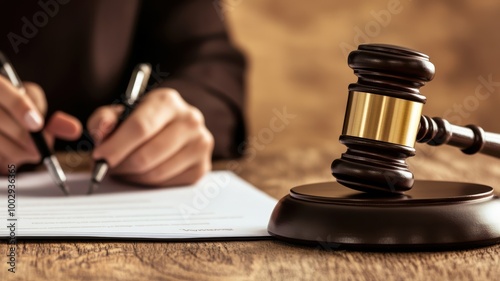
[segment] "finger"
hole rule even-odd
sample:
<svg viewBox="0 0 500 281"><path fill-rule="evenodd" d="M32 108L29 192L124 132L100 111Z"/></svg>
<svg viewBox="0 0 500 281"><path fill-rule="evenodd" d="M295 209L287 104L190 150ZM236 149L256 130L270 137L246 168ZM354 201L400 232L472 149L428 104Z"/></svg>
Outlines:
<svg viewBox="0 0 500 281"><path fill-rule="evenodd" d="M20 124L26 129L33 131L38 131L42 129L43 125L43 120L38 110L29 97L20 90L15 88L4 76L0 76L0 92L2 96L0 100L0 106Z"/></svg>
<svg viewBox="0 0 500 281"><path fill-rule="evenodd" d="M68 140L73 140L77 139L81 136L82 132L82 125L78 119L66 113L60 111L56 111L51 117L46 126L45 131L50 134L57 138Z"/></svg>
<svg viewBox="0 0 500 281"><path fill-rule="evenodd" d="M3 159L8 163L14 164L37 163L40 161L40 155L37 151L33 152L25 150L26 149L21 148L9 139L0 135L0 148L1 146L0 154Z"/></svg>
<svg viewBox="0 0 500 281"><path fill-rule="evenodd" d="M185 146L173 156L155 168L144 173L120 175L122 179L132 183L143 184L147 185L160 186L169 181L171 181L193 166L201 165L203 173L207 171L211 168L211 161L210 159L211 151L210 147L213 146L213 140L209 137L204 137L196 141L194 141ZM198 179L197 178L192 180L193 182Z"/></svg>
<svg viewBox="0 0 500 281"><path fill-rule="evenodd" d="M170 89L157 89L148 94L131 114L114 133L109 136L103 143L94 150L93 155L93 159L106 159L110 166L114 167L121 162L130 154L142 144L154 136L175 118L181 116L183 112L186 112L188 108L186 103L181 98L177 91Z"/></svg>
<svg viewBox="0 0 500 281"><path fill-rule="evenodd" d="M116 125L120 116L124 109L123 105L112 105L100 107L90 116L87 122L87 128L96 145L99 145L111 132Z"/></svg>
<svg viewBox="0 0 500 281"><path fill-rule="evenodd" d="M0 120L2 121L2 125L0 127L0 135L8 138L12 142L21 148L26 150L30 152L37 152L35 145L30 136L29 132L23 128L6 112L2 109L0 109Z"/></svg>
<svg viewBox="0 0 500 281"><path fill-rule="evenodd" d="M167 159L171 157L185 145L193 139L198 132L187 126L183 120L178 119L166 126L163 130L132 153L114 169L114 173L130 174L143 173L153 169Z"/></svg>
<svg viewBox="0 0 500 281"><path fill-rule="evenodd" d="M31 100L37 108L42 115L45 115L47 110L47 104L45 94L42 88L37 84L29 82L23 82L23 85L25 89L25 91L27 95Z"/></svg>

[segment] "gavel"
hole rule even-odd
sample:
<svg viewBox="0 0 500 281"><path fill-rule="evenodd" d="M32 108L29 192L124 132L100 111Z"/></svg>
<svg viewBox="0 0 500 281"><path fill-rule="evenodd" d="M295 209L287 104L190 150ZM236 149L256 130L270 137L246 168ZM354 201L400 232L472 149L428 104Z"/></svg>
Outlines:
<svg viewBox="0 0 500 281"><path fill-rule="evenodd" d="M446 119L422 116L422 108L426 101L426 97L420 93L420 88L434 77L435 67L429 60L429 56L413 50L396 46L381 44L365 44L359 46L357 50L351 52L348 58L348 64L353 70L359 81L349 85L349 95L340 142L347 147L347 151L332 163L331 168L332 173L339 183L352 189L367 192L380 192L400 194L412 188L414 181L414 175L408 168L406 159L415 155L415 143L420 142L435 146L446 144L460 148L463 153L469 154L482 153L500 158L500 135L486 132L480 127L475 125L459 126L450 124Z"/></svg>
<svg viewBox="0 0 500 281"><path fill-rule="evenodd" d="M500 135L484 132L479 126L471 125L463 127L452 125L444 119L422 116L422 109L427 98L418 90L433 78L435 69L428 56L416 51L395 46L378 44L365 44L349 54L348 63L358 78L357 82L349 85L349 95L340 142L347 146L347 151L332 163L331 169L338 182L330 181L295 186L278 203L272 213L267 231L275 237L290 242L317 245L319 241L329 246L350 249L418 249L444 249L481 246L500 243L500 198L494 195L492 187L480 184L446 181L415 180L406 163L407 158L415 155L415 142L421 142L433 145L449 144L458 147L466 154L481 152L500 158Z"/></svg>

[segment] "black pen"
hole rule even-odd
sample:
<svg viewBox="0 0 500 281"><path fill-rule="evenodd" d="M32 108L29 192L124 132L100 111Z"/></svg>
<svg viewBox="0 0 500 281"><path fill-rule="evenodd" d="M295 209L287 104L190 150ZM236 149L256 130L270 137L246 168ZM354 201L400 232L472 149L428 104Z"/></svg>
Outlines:
<svg viewBox="0 0 500 281"><path fill-rule="evenodd" d="M147 86L148 81L151 74L151 65L143 63L136 66L132 74L131 80L130 80L125 94L125 98L120 103L125 106L123 113L119 116L118 123L110 134L112 134L119 126L130 114L133 109L136 102L141 94L143 94ZM109 168L108 164L105 159L100 159L96 161L93 171L92 177L88 192L89 195L93 193L98 187L106 175Z"/></svg>
<svg viewBox="0 0 500 281"><path fill-rule="evenodd" d="M54 181L66 195L69 195L69 189L66 183L66 177L61 167L59 162L48 146L42 133L43 129L37 132L30 132L32 138L43 160L43 162L47 168ZM1 65L0 72L10 80L10 81L16 88L23 89L22 83L20 79L9 60L0 52L0 63Z"/></svg>

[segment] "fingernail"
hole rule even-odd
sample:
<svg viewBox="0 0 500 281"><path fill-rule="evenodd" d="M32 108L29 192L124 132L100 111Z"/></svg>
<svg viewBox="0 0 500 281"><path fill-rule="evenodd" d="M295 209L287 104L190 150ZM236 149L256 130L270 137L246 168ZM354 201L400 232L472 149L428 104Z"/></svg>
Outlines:
<svg viewBox="0 0 500 281"><path fill-rule="evenodd" d="M106 120L102 120L99 127L100 128L103 134L104 135L108 135L111 131L113 129L114 123Z"/></svg>
<svg viewBox="0 0 500 281"><path fill-rule="evenodd" d="M98 127L91 133L93 139L96 146L100 144L107 133L106 132L108 126L106 121L102 120L99 123Z"/></svg>
<svg viewBox="0 0 500 281"><path fill-rule="evenodd" d="M43 121L41 117L36 111L32 110L30 110L25 114L24 118L29 130L33 131L37 131L42 129L43 125Z"/></svg>
<svg viewBox="0 0 500 281"><path fill-rule="evenodd" d="M91 131L91 136L93 140L95 146L99 145L100 144L102 139L101 134L99 131L100 130L96 130L92 132Z"/></svg>

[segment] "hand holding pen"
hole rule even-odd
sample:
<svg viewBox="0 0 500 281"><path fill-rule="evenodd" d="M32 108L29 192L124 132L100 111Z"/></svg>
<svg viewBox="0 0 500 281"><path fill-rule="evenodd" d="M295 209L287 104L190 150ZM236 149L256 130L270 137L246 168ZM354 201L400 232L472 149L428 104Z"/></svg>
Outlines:
<svg viewBox="0 0 500 281"><path fill-rule="evenodd" d="M100 107L92 114L87 123L88 131L93 135L96 145L93 156L101 166L94 176L95 183L103 179L109 167L115 176L125 181L141 185L156 186L191 184L195 182L211 169L211 158L214 145L213 137L205 125L203 114L196 108L187 103L175 89L163 86L152 90L142 99L140 104L130 113L131 106L126 106L130 115L122 125L118 126L123 120L120 116L125 108L114 105ZM54 138L73 140L81 136L82 128L77 119L65 113L55 112L48 121L43 131L49 145L41 146L39 140L36 146L33 137L42 140L43 119L40 113L45 113L46 103L43 91L38 85L31 83L21 83L12 66L5 57L0 55L0 95L8 97L0 99L0 119L3 123L0 127L0 165L5 167L9 164L21 165L28 163L38 163L41 157L48 160L44 161L58 185L64 190L64 176L56 163L57 159L52 156L50 147ZM231 126L232 120L220 120L220 126ZM146 80L134 74L133 81ZM228 110L225 104L220 104L218 110ZM137 85L143 82L135 82L130 85ZM6 174L6 168L0 172Z"/></svg>
<svg viewBox="0 0 500 281"><path fill-rule="evenodd" d="M139 64L134 70L130 81L129 82L125 95L121 103L124 106L123 111L118 119L118 122L114 126L113 131L117 129L124 120L129 116L140 97L146 89L151 72L151 66L148 64ZM105 159L101 158L96 161L94 167L88 192L88 194L92 194L98 187L104 178L108 171L109 165Z"/></svg>
<svg viewBox="0 0 500 281"><path fill-rule="evenodd" d="M95 166L93 183L97 184L104 173L100 172L109 169L109 173L116 179L141 186L161 186L193 184L211 169L212 152L214 147L214 138L206 126L204 116L200 110L184 100L180 92L199 91L195 82L188 84L173 77L169 78L158 86L144 94L125 120L121 122L121 115L126 106L120 105L107 105L96 109L87 122L87 127L96 144L91 157L98 163L106 162L106 168L101 168L101 163ZM230 127L234 128L235 120L231 119L218 119L217 116L231 110L231 101L214 104L207 104L199 103L199 107L214 108L211 112L217 122L211 124L215 130ZM231 145L231 140L220 138L220 147ZM210 80L210 72L207 72L207 80Z"/></svg>
<svg viewBox="0 0 500 281"><path fill-rule="evenodd" d="M0 127L0 162L4 168L11 164L18 165L29 163L38 163L41 158L55 182L65 194L68 194L68 188L66 184L66 177L44 136L44 122L42 116L47 107L43 90L37 85L33 83L22 83L12 65L4 55L0 53L0 103L0 119L3 123ZM77 139L81 133L81 125L77 119L62 112L54 114L45 127L45 135L49 140L49 144L53 142L54 137L60 137L66 139Z"/></svg>

